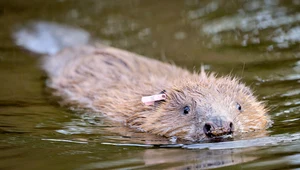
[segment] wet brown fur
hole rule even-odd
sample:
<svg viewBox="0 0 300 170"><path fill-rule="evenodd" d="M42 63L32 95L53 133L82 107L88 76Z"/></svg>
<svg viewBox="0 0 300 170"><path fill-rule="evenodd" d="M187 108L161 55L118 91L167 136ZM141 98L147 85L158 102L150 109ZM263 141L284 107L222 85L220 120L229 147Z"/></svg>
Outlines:
<svg viewBox="0 0 300 170"><path fill-rule="evenodd" d="M62 96L65 104L70 104L82 108L87 108L92 110L96 113L102 113L112 120L122 122L127 126L146 132L168 137L175 136L182 139L194 141L199 141L207 138L203 133L204 123L212 116L221 116L234 123L234 133L249 132L263 130L268 126L269 121L264 104L258 101L253 95L251 90L235 78L227 77L216 78L213 74L209 75L203 71L200 73L192 73L176 66L140 56L136 54L111 47L100 45L88 45L65 49L56 55L45 58L44 67L49 75L48 85L56 90L56 94ZM163 90L167 91L167 101L156 102L155 106L146 106L141 101L142 96L154 95L159 93ZM183 114L183 108L190 105L191 111L188 115ZM236 107L238 102L242 107L242 111L239 111Z"/></svg>

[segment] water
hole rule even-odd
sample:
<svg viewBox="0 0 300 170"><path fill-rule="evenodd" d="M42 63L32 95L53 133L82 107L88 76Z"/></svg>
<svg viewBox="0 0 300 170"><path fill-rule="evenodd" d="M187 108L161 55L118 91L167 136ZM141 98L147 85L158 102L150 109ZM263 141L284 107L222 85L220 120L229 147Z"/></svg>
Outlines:
<svg viewBox="0 0 300 170"><path fill-rule="evenodd" d="M0 88L0 169L167 169L206 169L211 168L234 169L295 169L300 168L300 62L299 44L300 40L300 1L261 0L245 1L241 0L225 1L208 1L186 0L178 1L104 0L99 1L95 0L79 1L71 0L41 1L1 0L0 5ZM230 73L238 76L255 90L260 99L266 101L271 110L269 114L274 122L273 126L269 129L269 136L262 138L246 139L214 143L186 144L179 143L175 144L157 137L136 132L100 118L87 117L75 111L59 106L57 98L53 97L45 86L46 76L39 68L39 61L34 55L16 47L12 41L11 32L29 21L50 21L83 28L87 30L95 37L110 45L131 51L164 61L171 61L190 70L197 69L203 64L210 70L222 75Z"/></svg>

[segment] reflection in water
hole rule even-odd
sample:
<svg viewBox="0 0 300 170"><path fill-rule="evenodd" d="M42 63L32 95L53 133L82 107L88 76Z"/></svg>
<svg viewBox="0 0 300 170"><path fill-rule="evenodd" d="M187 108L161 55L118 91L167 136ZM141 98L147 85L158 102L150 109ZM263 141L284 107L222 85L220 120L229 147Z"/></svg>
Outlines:
<svg viewBox="0 0 300 170"><path fill-rule="evenodd" d="M275 9L259 11L251 15L247 14L237 14L233 16L223 18L206 24L203 28L204 33L210 34L214 34L223 32L228 31L233 31L236 29L241 30L239 31L245 32L256 31L275 27L279 27L283 25L291 24L296 23L300 21L300 14L297 14L289 16L288 17L286 9L282 8L277 8L279 9Z"/></svg>
<svg viewBox="0 0 300 170"><path fill-rule="evenodd" d="M148 145L120 144L111 144L121 147L128 146L135 147L152 147L158 149L148 149L138 154L142 156L132 156L135 157L140 157L140 159L124 159L123 161L109 162L98 162L85 165L78 169L115 168L121 166L125 166L131 168L147 168L154 169L165 166L169 168L184 169L208 169L244 163L253 161L257 159L257 153L264 152L267 151L260 151L256 146L264 147L271 146L290 145L291 148L296 146L292 143L297 142L296 149L299 144L300 134L296 134L292 135L284 135L251 140L227 142L221 143L209 143L185 145L162 145L152 146ZM299 155L287 156L275 163L275 165L285 163L299 165L300 162L298 161ZM270 165L273 161L266 160L258 163L248 164L249 168L253 167ZM194 149L189 151L178 149L169 149L175 147L182 147L188 149ZM271 152L280 152L281 146L279 149L271 150ZM284 152L292 151L294 149L289 149Z"/></svg>
<svg viewBox="0 0 300 170"><path fill-rule="evenodd" d="M46 141L61 142L75 143L82 144L86 144L89 142L79 141L71 140L57 139L41 139Z"/></svg>
<svg viewBox="0 0 300 170"><path fill-rule="evenodd" d="M103 168L112 169L123 167L134 169L142 168L151 169L161 169L162 167L166 167L163 169L209 169L227 166L252 161L256 159L256 157L251 155L244 154L243 152L248 152L256 150L254 149L241 150L239 149L217 150L197 150L186 152L188 151L177 149L149 149L132 156L121 161L98 162L85 165L77 169L87 170L92 169L99 169Z"/></svg>
<svg viewBox="0 0 300 170"><path fill-rule="evenodd" d="M258 0L254 1L245 1L242 6L242 8L233 8L234 13L220 17L215 18L203 24L202 29L203 33L211 36L211 43L218 45L228 45L228 41L234 45L239 44L239 46L245 46L259 44L266 45L265 50L272 50L275 48L288 48L296 43L300 41L300 34L299 27L294 25L300 22L300 13L297 12L298 1L293 1L295 4L286 4L282 1L261 1ZM204 19L213 12L218 13L217 7L229 4L233 2L213 1L203 8L198 10L189 12L188 17L190 19ZM230 40L230 38L234 38L234 40Z"/></svg>
<svg viewBox="0 0 300 170"><path fill-rule="evenodd" d="M191 19L196 19L204 16L215 11L219 8L219 3L217 1L213 1L209 3L203 7L200 7L202 8L196 10L192 10L188 12L188 18Z"/></svg>
<svg viewBox="0 0 300 170"><path fill-rule="evenodd" d="M208 169L226 166L242 163L248 162L256 159L254 156L248 156L240 152L242 151L245 152L251 151L250 149L246 150L231 149L225 150L196 150L192 152L184 152L180 150L159 149L158 152L155 150L146 150L143 156L143 160L145 161L145 166L155 168L157 164L163 165L166 164L170 165L177 169ZM185 162L181 161L185 159Z"/></svg>
<svg viewBox="0 0 300 170"><path fill-rule="evenodd" d="M277 43L280 44L291 42L291 43L295 43L300 42L300 27L298 26L296 27L294 27L290 29L286 32L282 31L284 30L279 29L276 33L277 34L279 35L273 37L272 40ZM300 17L300 14L299 15Z"/></svg>
<svg viewBox="0 0 300 170"><path fill-rule="evenodd" d="M291 143L291 142L300 140L300 134L296 133L291 135L286 134L282 135L277 135L270 137L265 137L252 139L244 140L229 141L216 143L209 143L189 144L169 144L165 145L161 144L156 145L154 144L145 145L135 144L129 144L109 143L102 143L102 144L118 146L132 146L151 147L155 147L157 146L165 148L175 148L196 149L206 149L215 150L230 149L247 148L256 147L269 146L276 145L284 143Z"/></svg>
<svg viewBox="0 0 300 170"><path fill-rule="evenodd" d="M260 170L269 169L285 169L285 167L290 167L287 169L293 169L291 168L298 169L300 165L300 154L290 153L292 155L288 156L283 156L279 159L273 158L275 157L270 157L264 160L259 161L251 164L245 165L245 169L256 169ZM299 143L298 145L296 144L297 145L286 146L286 149L292 149L294 150L290 152L299 152ZM275 148L273 151L276 156L277 153L279 149L282 152L285 152L280 149L283 149L281 148Z"/></svg>

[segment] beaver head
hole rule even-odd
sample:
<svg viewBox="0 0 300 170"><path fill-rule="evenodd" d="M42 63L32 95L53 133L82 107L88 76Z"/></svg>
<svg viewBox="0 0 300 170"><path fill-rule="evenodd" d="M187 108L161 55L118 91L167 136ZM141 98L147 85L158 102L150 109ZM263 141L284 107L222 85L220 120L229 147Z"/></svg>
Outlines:
<svg viewBox="0 0 300 170"><path fill-rule="evenodd" d="M199 75L196 75L192 78L184 78L177 82L172 83L172 86L166 90L166 99L155 104L143 120L138 123L140 129L152 133L168 137L176 136L178 138L193 141L200 141L209 138L219 138L241 132L247 132L261 130L266 128L269 121L264 104L258 101L250 89L240 82L236 78L226 77L217 78L212 74L208 76L202 73L199 80Z"/></svg>

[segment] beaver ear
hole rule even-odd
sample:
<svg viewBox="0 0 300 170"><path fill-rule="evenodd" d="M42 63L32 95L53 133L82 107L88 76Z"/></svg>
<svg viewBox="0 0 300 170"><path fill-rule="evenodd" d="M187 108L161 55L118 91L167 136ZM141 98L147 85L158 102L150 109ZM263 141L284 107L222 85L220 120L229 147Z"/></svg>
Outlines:
<svg viewBox="0 0 300 170"><path fill-rule="evenodd" d="M166 94L166 90L162 90L159 94Z"/></svg>
<svg viewBox="0 0 300 170"><path fill-rule="evenodd" d="M160 105L160 104L165 102L167 99L167 97L163 100L155 101L154 104L156 106ZM163 90L158 94L165 94L167 96L166 91L167 90Z"/></svg>
<svg viewBox="0 0 300 170"><path fill-rule="evenodd" d="M155 101L154 104L155 107L158 106L163 103L167 101L165 100L161 100L159 101Z"/></svg>

